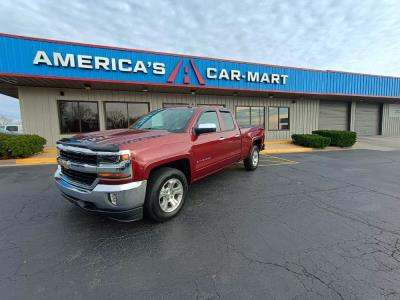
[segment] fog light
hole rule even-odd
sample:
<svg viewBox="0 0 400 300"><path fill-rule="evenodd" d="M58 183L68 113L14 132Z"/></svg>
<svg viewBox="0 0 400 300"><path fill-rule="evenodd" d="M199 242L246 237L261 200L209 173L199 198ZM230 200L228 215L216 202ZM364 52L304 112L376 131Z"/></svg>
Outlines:
<svg viewBox="0 0 400 300"><path fill-rule="evenodd" d="M116 205L117 205L118 198L117 194L113 193L109 193L109 200L111 204Z"/></svg>

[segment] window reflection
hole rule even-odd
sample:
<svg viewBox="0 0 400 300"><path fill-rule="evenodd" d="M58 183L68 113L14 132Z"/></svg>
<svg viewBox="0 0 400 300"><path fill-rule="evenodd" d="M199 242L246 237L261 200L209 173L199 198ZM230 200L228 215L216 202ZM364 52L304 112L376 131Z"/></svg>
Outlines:
<svg viewBox="0 0 400 300"><path fill-rule="evenodd" d="M88 132L99 130L98 102L71 101L59 101L58 103L60 124L60 130L61 134Z"/></svg>
<svg viewBox="0 0 400 300"><path fill-rule="evenodd" d="M289 108L287 107L269 107L268 110L268 129L271 130L289 130Z"/></svg>
<svg viewBox="0 0 400 300"><path fill-rule="evenodd" d="M237 108L236 106L236 119L239 125L242 126L257 126L264 127L264 107L253 106L249 107L238 106Z"/></svg>
<svg viewBox="0 0 400 300"><path fill-rule="evenodd" d="M149 112L149 107L148 103L116 102L105 102L106 120L106 125L107 129L112 129L127 128L131 125L142 116Z"/></svg>

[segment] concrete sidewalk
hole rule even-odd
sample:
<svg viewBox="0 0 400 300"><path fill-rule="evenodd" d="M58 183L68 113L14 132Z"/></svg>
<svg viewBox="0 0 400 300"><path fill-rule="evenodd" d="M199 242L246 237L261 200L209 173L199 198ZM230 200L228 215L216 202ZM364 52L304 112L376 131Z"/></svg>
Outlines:
<svg viewBox="0 0 400 300"><path fill-rule="evenodd" d="M293 144L291 140L279 140L277 141L267 141L265 144L265 149L260 152L262 154L276 154L295 153L299 153L310 152L314 150L311 148L304 147Z"/></svg>
<svg viewBox="0 0 400 300"><path fill-rule="evenodd" d="M400 150L400 137L396 137L374 136L364 136L362 137L357 137L357 143L351 148L354 149L365 149L369 150L386 151L396 151Z"/></svg>

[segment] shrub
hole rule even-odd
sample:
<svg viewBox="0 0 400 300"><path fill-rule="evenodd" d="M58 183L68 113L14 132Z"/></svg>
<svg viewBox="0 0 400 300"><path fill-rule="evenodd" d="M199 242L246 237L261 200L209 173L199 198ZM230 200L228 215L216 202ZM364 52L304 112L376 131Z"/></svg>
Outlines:
<svg viewBox="0 0 400 300"><path fill-rule="evenodd" d="M37 135L30 135L26 134L22 135L6 134L0 134L0 158L21 158L31 156L42 151L47 140Z"/></svg>
<svg viewBox="0 0 400 300"><path fill-rule="evenodd" d="M307 147L316 148L324 148L328 146L332 140L328 137L324 137L319 135L313 134L293 134L292 137L293 143L299 145Z"/></svg>
<svg viewBox="0 0 400 300"><path fill-rule="evenodd" d="M328 130L327 130L319 130L311 132L318 135L322 136L331 138L331 144L332 146L345 147L350 147L354 145L356 143L357 137L356 133L351 131Z"/></svg>

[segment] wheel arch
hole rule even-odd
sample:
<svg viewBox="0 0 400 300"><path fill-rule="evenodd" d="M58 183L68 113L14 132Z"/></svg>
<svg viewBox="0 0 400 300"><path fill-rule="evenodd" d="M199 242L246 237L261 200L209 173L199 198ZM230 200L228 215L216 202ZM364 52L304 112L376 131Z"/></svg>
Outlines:
<svg viewBox="0 0 400 300"><path fill-rule="evenodd" d="M192 180L190 159L187 157L178 157L180 158L169 159L171 160L155 163L150 165L145 168L145 176L146 178L150 178L151 174L160 169L166 167L174 168L180 170L185 176L187 180L188 184L190 184Z"/></svg>

